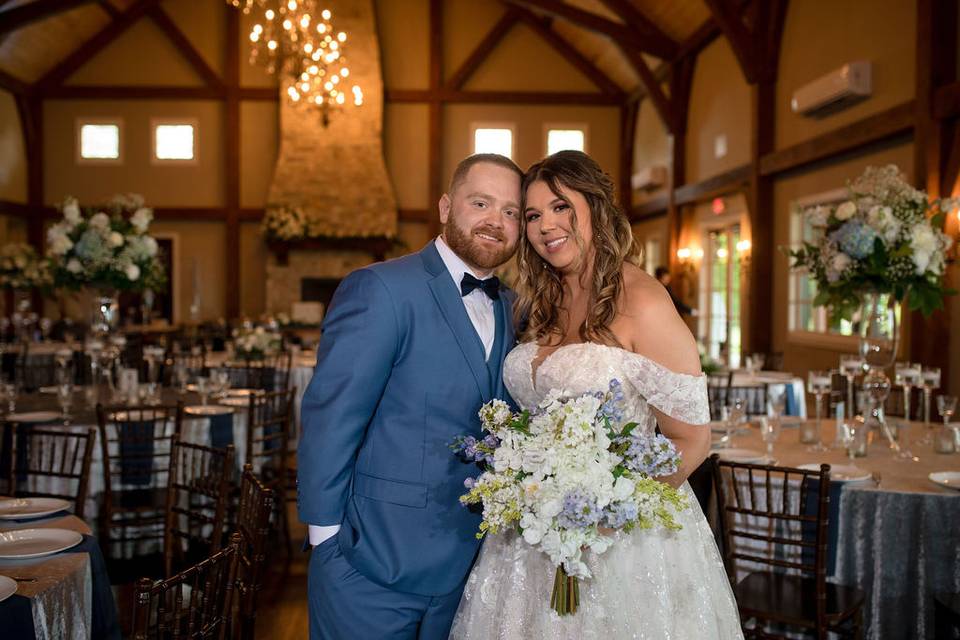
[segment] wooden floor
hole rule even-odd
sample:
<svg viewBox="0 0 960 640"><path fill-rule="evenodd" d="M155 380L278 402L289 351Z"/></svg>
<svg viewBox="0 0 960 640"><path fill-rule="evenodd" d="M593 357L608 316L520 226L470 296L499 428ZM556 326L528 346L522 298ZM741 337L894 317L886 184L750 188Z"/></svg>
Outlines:
<svg viewBox="0 0 960 640"><path fill-rule="evenodd" d="M294 550L294 557L289 574L285 580L278 574L282 560L282 551L274 566L276 570L267 576L268 588L258 606L258 618L256 628L256 638L267 640L300 640L308 638L307 589L307 562L309 554L300 550L306 528L298 522L295 505L290 504L289 513ZM271 559L268 555L267 566L271 566Z"/></svg>

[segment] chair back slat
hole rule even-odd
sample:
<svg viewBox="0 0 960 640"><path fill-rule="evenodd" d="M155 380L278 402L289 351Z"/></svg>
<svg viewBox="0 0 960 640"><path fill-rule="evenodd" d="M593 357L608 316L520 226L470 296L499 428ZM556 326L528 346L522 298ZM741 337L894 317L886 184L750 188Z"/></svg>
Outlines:
<svg viewBox="0 0 960 640"><path fill-rule="evenodd" d="M93 428L81 431L41 428L26 424L11 425L13 445L11 449L14 464L8 465L9 473L7 481L13 497L46 497L66 499L74 502L74 512L80 519L84 517L93 449L96 433Z"/></svg>
<svg viewBox="0 0 960 640"><path fill-rule="evenodd" d="M238 357L217 369L227 372L231 385L235 387L257 389L265 391L286 391L289 385L292 354L289 350L281 350L259 358L245 357Z"/></svg>
<svg viewBox="0 0 960 640"><path fill-rule="evenodd" d="M248 408L246 463L252 464L271 487L286 474L288 440L296 388L287 390L263 393L251 396Z"/></svg>
<svg viewBox="0 0 960 640"><path fill-rule="evenodd" d="M219 550L230 490L230 484L234 462L234 450L232 445L222 449L182 442L175 437L171 457L165 524L164 547L165 576L172 575L175 567L184 565L187 558L205 556Z"/></svg>
<svg viewBox="0 0 960 640"><path fill-rule="evenodd" d="M155 583L150 578L143 578L138 582L133 614L133 636L134 640L198 639L225 638L234 608L234 592L241 540L240 533L234 533L227 546L196 564L165 580ZM188 606L184 607L184 589L189 589Z"/></svg>
<svg viewBox="0 0 960 640"><path fill-rule="evenodd" d="M266 555L266 541L271 529L270 518L275 506L275 493L263 484L254 473L251 465L246 464L241 477L239 507L237 519L237 529L242 538L238 563L238 577L237 581L239 610L237 624L239 633L232 634L244 640L252 640L255 635L256 614L258 595L262 587L262 573Z"/></svg>

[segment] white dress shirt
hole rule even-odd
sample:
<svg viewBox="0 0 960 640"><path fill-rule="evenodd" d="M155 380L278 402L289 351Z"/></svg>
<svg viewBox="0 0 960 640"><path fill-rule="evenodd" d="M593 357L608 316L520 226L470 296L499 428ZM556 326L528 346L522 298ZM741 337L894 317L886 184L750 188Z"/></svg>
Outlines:
<svg viewBox="0 0 960 640"><path fill-rule="evenodd" d="M495 339L496 326L494 302L482 289L478 288L461 298L468 316L484 347L486 359L489 359ZM435 246L459 293L461 289L461 281L465 273L470 273L479 279L484 279L468 266L447 244L441 236L436 239ZM317 525L308 525L309 543L315 546L335 535L340 530L340 525L321 526Z"/></svg>

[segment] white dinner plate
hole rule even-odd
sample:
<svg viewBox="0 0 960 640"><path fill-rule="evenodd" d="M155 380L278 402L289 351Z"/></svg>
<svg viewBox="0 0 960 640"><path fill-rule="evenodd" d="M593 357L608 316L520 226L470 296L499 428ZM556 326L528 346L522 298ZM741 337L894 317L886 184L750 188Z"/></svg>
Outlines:
<svg viewBox="0 0 960 640"><path fill-rule="evenodd" d="M190 415L209 417L214 416L225 415L234 413L234 409L232 407L213 405L192 405L184 408L184 412Z"/></svg>
<svg viewBox="0 0 960 640"><path fill-rule="evenodd" d="M762 463L767 459L764 453L756 450L741 448L716 449L716 452L722 460L734 462L754 464L758 463Z"/></svg>
<svg viewBox="0 0 960 640"><path fill-rule="evenodd" d="M0 500L0 520L35 518L53 514L70 508L71 503L66 500L55 498L36 497L32 498L16 498Z"/></svg>
<svg viewBox="0 0 960 640"><path fill-rule="evenodd" d="M38 389L38 392L42 394L58 394L58 386L53 385L51 386L43 386ZM81 387L75 385L71 388L75 392L81 391Z"/></svg>
<svg viewBox="0 0 960 640"><path fill-rule="evenodd" d="M16 581L6 576L0 575L0 603L16 593L17 589L17 585Z"/></svg>
<svg viewBox="0 0 960 640"><path fill-rule="evenodd" d="M64 529L46 528L38 529L24 529L0 532L0 559L25 559L46 556L71 548L82 542L82 535L75 531Z"/></svg>
<svg viewBox="0 0 960 640"><path fill-rule="evenodd" d="M257 389L241 388L234 388L226 391L226 395L230 397L248 398L252 395L257 395L263 392Z"/></svg>
<svg viewBox="0 0 960 640"><path fill-rule="evenodd" d="M248 407L250 402L248 398L240 397L226 397L218 400L219 404L234 407Z"/></svg>
<svg viewBox="0 0 960 640"><path fill-rule="evenodd" d="M8 414L6 418L7 422L28 423L42 423L59 421L63 418L59 412L51 411L34 411L32 412L21 412Z"/></svg>
<svg viewBox="0 0 960 640"><path fill-rule="evenodd" d="M960 472L956 471L942 471L938 472L933 472L928 475L928 478L933 482L941 486L952 489L960 490Z"/></svg>
<svg viewBox="0 0 960 640"><path fill-rule="evenodd" d="M833 482L862 482L873 479L871 473L854 465L840 465L830 465L830 480ZM807 463L798 466L797 468L806 470L819 472L821 463Z"/></svg>

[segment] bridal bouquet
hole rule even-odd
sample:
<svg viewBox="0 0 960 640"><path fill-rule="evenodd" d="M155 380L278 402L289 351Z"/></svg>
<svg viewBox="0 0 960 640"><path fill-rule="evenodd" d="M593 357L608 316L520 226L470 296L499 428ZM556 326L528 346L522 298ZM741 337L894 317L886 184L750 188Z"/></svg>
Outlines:
<svg viewBox="0 0 960 640"><path fill-rule="evenodd" d="M687 507L687 499L677 490L653 478L673 474L679 466L679 456L671 441L660 435L650 436L634 433L636 422L624 423L623 394L619 380L611 380L608 391L565 398L561 392L553 389L533 412L512 413L506 403L496 399L482 406L479 414L485 435L482 439L462 435L450 446L461 460L478 464L484 472L464 482L468 492L459 499L464 506L481 505L483 514L477 538L515 528L527 543L547 554L557 567L551 605L561 615L575 612L579 602L578 580L592 577L582 555L587 550L603 554L616 540L601 529L631 531L637 529L680 529L674 514Z"/></svg>
<svg viewBox="0 0 960 640"><path fill-rule="evenodd" d="M830 307L833 320L850 319L859 307L864 292L889 293L897 300L902 300L908 293L910 310L920 310L926 317L943 305L943 296L953 292L944 289L942 284L947 252L953 240L941 231L946 212L957 203L952 200L929 200L926 194L908 184L894 164L882 168L870 167L849 186L849 199L835 207L815 206L803 211L804 216L817 233L815 242L805 242L802 248L789 252L793 269L807 269L816 283L818 291L813 303Z"/></svg>
<svg viewBox="0 0 960 640"><path fill-rule="evenodd" d="M47 230L48 255L51 260L55 285L74 290L89 287L126 291L139 291L160 286L165 280L164 270L158 258L158 242L147 232L153 217L152 210L143 206L143 197L133 194L117 195L101 208L83 213L75 198L67 198L61 206L63 218Z"/></svg>

